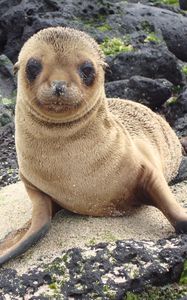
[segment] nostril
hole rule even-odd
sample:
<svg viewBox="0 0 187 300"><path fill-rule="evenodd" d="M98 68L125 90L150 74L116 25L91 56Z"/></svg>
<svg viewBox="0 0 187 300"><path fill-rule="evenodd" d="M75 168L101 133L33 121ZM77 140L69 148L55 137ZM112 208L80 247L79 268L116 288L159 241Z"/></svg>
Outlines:
<svg viewBox="0 0 187 300"><path fill-rule="evenodd" d="M65 81L61 81L55 80L54 82L53 80L51 87L52 85L53 94L56 96L60 96L65 94L67 86L67 83Z"/></svg>

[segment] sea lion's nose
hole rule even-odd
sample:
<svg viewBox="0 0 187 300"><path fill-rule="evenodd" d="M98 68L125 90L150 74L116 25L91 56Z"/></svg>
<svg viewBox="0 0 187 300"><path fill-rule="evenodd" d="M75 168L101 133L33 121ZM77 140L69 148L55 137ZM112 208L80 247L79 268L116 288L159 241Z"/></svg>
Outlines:
<svg viewBox="0 0 187 300"><path fill-rule="evenodd" d="M56 96L61 96L65 94L67 89L67 85L66 81L62 81L56 80L52 82L51 87L52 85L53 94Z"/></svg>

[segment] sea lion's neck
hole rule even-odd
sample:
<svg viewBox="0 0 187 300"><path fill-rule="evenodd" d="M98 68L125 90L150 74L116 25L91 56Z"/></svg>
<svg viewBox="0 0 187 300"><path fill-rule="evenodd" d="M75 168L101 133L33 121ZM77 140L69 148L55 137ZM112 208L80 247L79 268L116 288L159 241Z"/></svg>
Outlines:
<svg viewBox="0 0 187 300"><path fill-rule="evenodd" d="M23 100L21 104L17 103L17 114L24 116L29 120L28 125L30 123L31 127L35 126L35 130L36 135L51 136L58 133L66 137L72 136L78 132L82 132L94 123L97 122L99 127L103 120L108 119L109 113L108 104L105 95L101 95L93 107L81 117L75 120L69 122L63 123L56 123L51 121L46 118L46 120L37 113L30 108ZM40 126L40 132L36 131L38 126ZM30 128L32 133L34 128ZM29 131L29 126L28 129Z"/></svg>

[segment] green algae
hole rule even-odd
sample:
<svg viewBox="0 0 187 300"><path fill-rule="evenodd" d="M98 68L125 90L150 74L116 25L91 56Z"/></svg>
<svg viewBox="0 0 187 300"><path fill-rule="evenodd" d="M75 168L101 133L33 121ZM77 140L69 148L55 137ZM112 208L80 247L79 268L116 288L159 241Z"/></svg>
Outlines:
<svg viewBox="0 0 187 300"><path fill-rule="evenodd" d="M95 26L97 27L95 28L101 32L104 32L112 30L112 27L107 23L104 24L99 26Z"/></svg>
<svg viewBox="0 0 187 300"><path fill-rule="evenodd" d="M187 285L187 260L185 260L183 268L183 271L180 278L179 283L182 285Z"/></svg>
<svg viewBox="0 0 187 300"><path fill-rule="evenodd" d="M181 70L182 70L182 72L186 77L187 75L187 65L184 65Z"/></svg>
<svg viewBox="0 0 187 300"><path fill-rule="evenodd" d="M103 42L100 46L103 51L105 55L115 55L124 52L129 52L134 50L133 46L126 41L124 37L124 39L119 38L115 38L109 39L111 38L106 37Z"/></svg>
<svg viewBox="0 0 187 300"><path fill-rule="evenodd" d="M179 1L177 0L152 0L151 2L155 3L159 3L167 5L172 5L179 6Z"/></svg>
<svg viewBox="0 0 187 300"><path fill-rule="evenodd" d="M151 33L147 35L147 36L144 40L145 43L151 42L156 43L161 43L161 39L153 32L151 32Z"/></svg>
<svg viewBox="0 0 187 300"><path fill-rule="evenodd" d="M166 102L166 106L168 106L175 105L177 102L177 97L175 96L173 96L169 98Z"/></svg>
<svg viewBox="0 0 187 300"><path fill-rule="evenodd" d="M171 284L173 285L169 285L161 287L148 287L141 293L139 293L127 292L123 299L124 300L178 300L179 298L184 296L187 295L187 285L186 287L182 287L176 284Z"/></svg>

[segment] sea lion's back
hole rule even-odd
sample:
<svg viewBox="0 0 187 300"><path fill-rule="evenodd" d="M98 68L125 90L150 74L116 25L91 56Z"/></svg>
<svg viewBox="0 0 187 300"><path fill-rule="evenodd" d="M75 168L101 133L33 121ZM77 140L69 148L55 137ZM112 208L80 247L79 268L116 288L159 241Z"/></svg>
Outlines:
<svg viewBox="0 0 187 300"><path fill-rule="evenodd" d="M153 147L159 151L161 157L164 170L164 174L168 182L175 177L177 173L181 161L182 155L181 146L180 142L175 133L167 122L160 116L147 107L143 105L129 100L115 99L108 99L109 107L110 110L124 126L127 129L133 140L145 140L150 142Z"/></svg>

